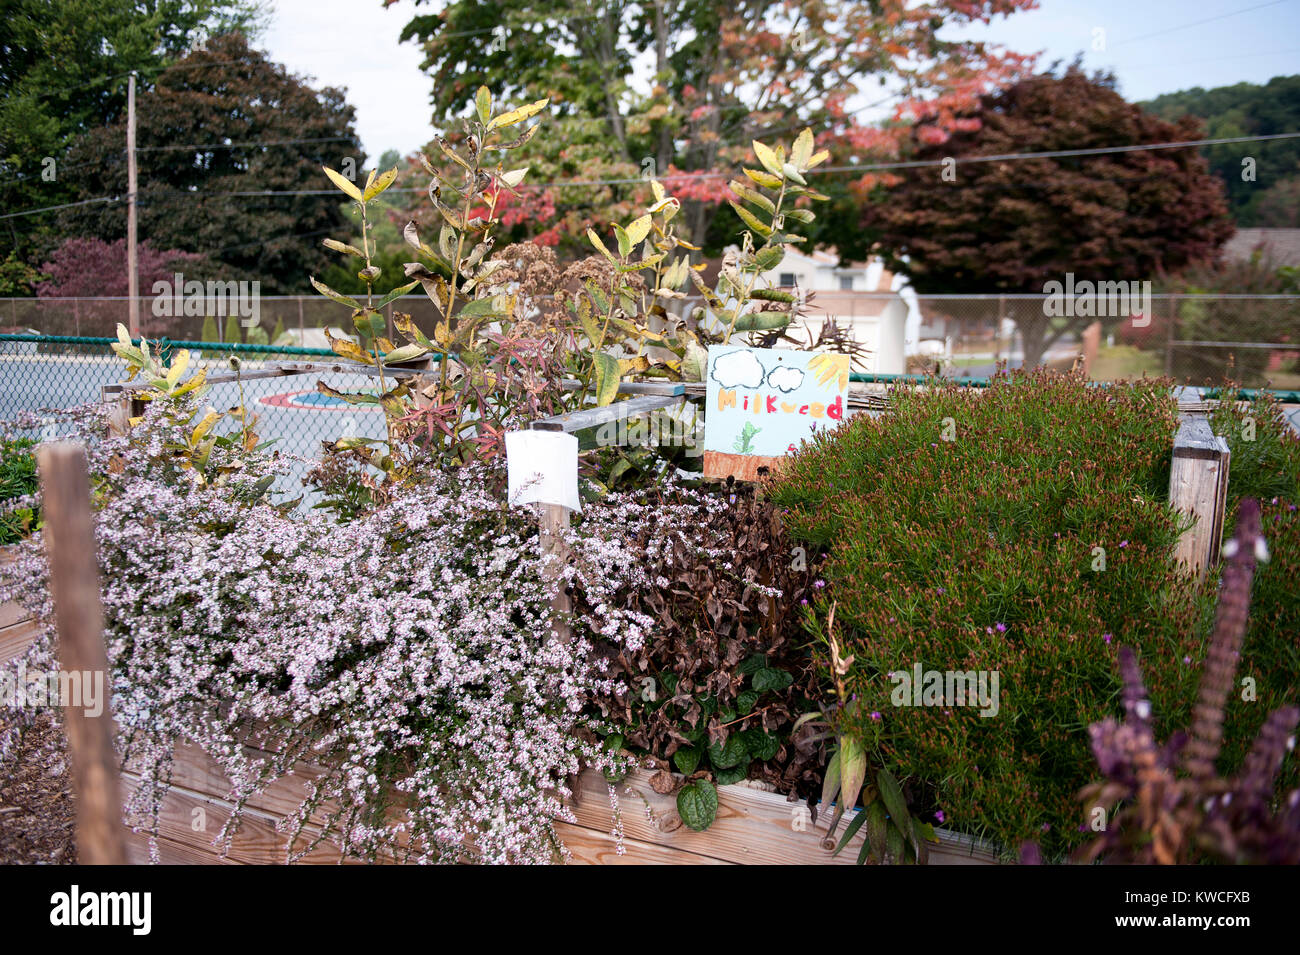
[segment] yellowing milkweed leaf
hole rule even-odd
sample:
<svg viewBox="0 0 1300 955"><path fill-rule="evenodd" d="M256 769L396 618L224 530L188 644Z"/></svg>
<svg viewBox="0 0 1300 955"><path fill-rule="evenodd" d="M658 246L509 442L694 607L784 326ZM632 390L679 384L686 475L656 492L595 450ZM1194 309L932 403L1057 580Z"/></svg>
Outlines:
<svg viewBox="0 0 1300 955"><path fill-rule="evenodd" d="M775 189L779 189L782 181L778 176L773 175L757 170L744 167L743 170L747 177L757 184L766 188Z"/></svg>
<svg viewBox="0 0 1300 955"><path fill-rule="evenodd" d="M207 434L211 429L222 417L221 413L211 409L200 421L191 433L190 440L191 446L196 446Z"/></svg>
<svg viewBox="0 0 1300 955"><path fill-rule="evenodd" d="M364 201L362 192L356 185L344 176L332 169L327 167L322 167L327 176L335 186L351 198L359 202Z"/></svg>
<svg viewBox="0 0 1300 955"><path fill-rule="evenodd" d="M549 102L549 97L532 103L500 115L487 122L486 132L515 125L535 115L547 106Z"/></svg>
<svg viewBox="0 0 1300 955"><path fill-rule="evenodd" d="M652 215L646 214L636 219L626 227L626 233L634 246L642 242L649 233L652 222Z"/></svg>
<svg viewBox="0 0 1300 955"><path fill-rule="evenodd" d="M621 377L619 362L614 357L603 352L597 351L594 356L594 366L596 382L596 390L597 406L605 406L611 404L616 396Z"/></svg>
<svg viewBox="0 0 1300 955"><path fill-rule="evenodd" d="M766 237L772 235L772 228L762 222L750 211L733 200L729 200L729 204L745 224L750 228Z"/></svg>
<svg viewBox="0 0 1300 955"><path fill-rule="evenodd" d="M791 149L790 162L798 169L806 168L815 146L814 137L811 128L805 128L797 137Z"/></svg>
<svg viewBox="0 0 1300 955"><path fill-rule="evenodd" d="M783 162L776 151L755 139L752 144L755 155L763 166L771 175L779 180L783 177Z"/></svg>
<svg viewBox="0 0 1300 955"><path fill-rule="evenodd" d="M361 304L356 299L338 292L320 282L313 277L309 277L309 281L316 290L326 297L338 303L357 309L361 308Z"/></svg>
<svg viewBox="0 0 1300 955"><path fill-rule="evenodd" d="M376 197L386 190L396 179L398 175L398 167L394 167L375 178L367 186L363 195L364 200L368 201Z"/></svg>

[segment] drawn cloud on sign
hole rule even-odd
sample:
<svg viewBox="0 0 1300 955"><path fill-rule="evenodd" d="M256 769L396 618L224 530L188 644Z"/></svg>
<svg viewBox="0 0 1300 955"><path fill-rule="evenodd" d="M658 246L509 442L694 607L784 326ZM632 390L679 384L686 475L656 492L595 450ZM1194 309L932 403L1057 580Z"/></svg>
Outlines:
<svg viewBox="0 0 1300 955"><path fill-rule="evenodd" d="M745 350L740 350L720 356L714 360L711 376L721 387L730 389L741 387L756 389L762 385L765 375L765 369L752 352Z"/></svg>
<svg viewBox="0 0 1300 955"><path fill-rule="evenodd" d="M803 371L797 368L786 366L778 366L768 373L767 380L768 385L784 393L790 393L801 386L805 376Z"/></svg>

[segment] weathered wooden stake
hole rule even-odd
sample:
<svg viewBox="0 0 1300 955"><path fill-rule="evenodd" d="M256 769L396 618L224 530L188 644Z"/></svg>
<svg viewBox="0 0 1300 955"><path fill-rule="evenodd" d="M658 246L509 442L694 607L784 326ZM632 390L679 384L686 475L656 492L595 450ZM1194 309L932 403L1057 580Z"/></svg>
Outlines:
<svg viewBox="0 0 1300 955"><path fill-rule="evenodd" d="M1214 434L1206 415L1198 414L1184 417L1175 438L1169 486L1169 500L1174 508L1195 517L1195 524L1183 534L1175 548L1175 556L1202 579L1218 558L1223 529L1230 461L1230 452L1225 439Z"/></svg>
<svg viewBox="0 0 1300 955"><path fill-rule="evenodd" d="M558 560L548 572L550 580L561 577L570 552L564 536L570 525L570 514L568 508L555 504L541 504L540 508L539 525L541 549L543 554L554 554ZM568 622L568 615L572 609L571 601L562 582L551 602L554 615L552 619L552 638L567 643L572 639L571 627Z"/></svg>
<svg viewBox="0 0 1300 955"><path fill-rule="evenodd" d="M131 392L124 390L110 390L113 386L103 386L101 392L101 400L112 405L108 419L109 433L114 436L120 436L126 434L130 429L130 419L137 413L135 409L137 401Z"/></svg>
<svg viewBox="0 0 1300 955"><path fill-rule="evenodd" d="M65 700L65 728L68 739L77 804L77 847L79 863L93 865L121 865L126 863L117 759L113 744L113 723L108 701L111 682L103 639L104 628L85 452L79 444L64 442L42 445L38 458L45 522L44 535L50 570L50 588L54 604L62 672L81 675L81 686L99 674L104 696L98 715L92 717L80 700Z"/></svg>

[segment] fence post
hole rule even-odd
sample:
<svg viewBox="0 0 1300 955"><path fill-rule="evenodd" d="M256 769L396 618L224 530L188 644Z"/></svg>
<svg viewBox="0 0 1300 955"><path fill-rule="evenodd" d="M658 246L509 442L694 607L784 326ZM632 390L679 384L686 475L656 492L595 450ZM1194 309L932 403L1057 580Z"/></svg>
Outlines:
<svg viewBox="0 0 1300 955"><path fill-rule="evenodd" d="M1193 517L1194 523L1180 538L1175 548L1175 557L1203 580L1207 571L1218 559L1224 521L1231 453L1224 438L1214 434L1205 414L1184 416L1175 438L1169 485L1169 501L1174 508Z"/></svg>
<svg viewBox="0 0 1300 955"><path fill-rule="evenodd" d="M297 297L298 313L298 320L299 336L298 343L301 348L305 343L304 315L303 298L301 295Z"/></svg>
<svg viewBox="0 0 1300 955"><path fill-rule="evenodd" d="M59 643L61 673L69 675L59 683L70 692L77 674L82 700L62 699L77 801L77 851L81 865L124 865L126 860L116 752L113 743L113 724L108 700L111 683L103 640L104 629L85 453L81 446L69 441L42 445L38 457L45 525L44 536L50 571L50 590L53 599ZM92 717L88 703L87 682L98 677L100 694Z"/></svg>
<svg viewBox="0 0 1300 955"><path fill-rule="evenodd" d="M1171 293L1169 297L1169 322L1166 340L1165 359L1165 377L1173 376L1173 345L1176 335L1177 311L1177 294Z"/></svg>

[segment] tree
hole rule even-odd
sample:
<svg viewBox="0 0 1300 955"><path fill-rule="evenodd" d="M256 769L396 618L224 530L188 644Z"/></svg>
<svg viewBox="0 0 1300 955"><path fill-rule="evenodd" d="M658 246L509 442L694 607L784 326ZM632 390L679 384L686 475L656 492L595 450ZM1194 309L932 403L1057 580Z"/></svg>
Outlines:
<svg viewBox="0 0 1300 955"><path fill-rule="evenodd" d="M882 175L862 213L860 224L892 269L905 273L918 293L1043 293L1047 281L1065 282L1067 273L1088 281L1152 280L1196 262L1213 259L1232 231L1221 186L1194 149L1172 149L994 162L962 162L966 157L1157 143L1200 138L1201 130L1193 118L1167 123L1122 100L1109 76L1088 77L1075 64L1059 76L1049 71L985 96L954 133L924 120L910 130L908 158L936 164ZM1056 339L1096 319L1088 317L1052 321L1036 301L1014 315L1023 337L1026 365L1036 364Z"/></svg>
<svg viewBox="0 0 1300 955"><path fill-rule="evenodd" d="M205 36L236 28L250 33L259 27L261 12L253 0L35 0L6 0L4 17L0 17L0 201L8 211L40 208L69 201L74 190L63 174L67 148L77 136L116 121L126 109L128 72L139 71L141 87L146 89L153 75ZM7 219L0 240L0 257L15 249L31 262L58 243L45 216Z"/></svg>
<svg viewBox="0 0 1300 955"><path fill-rule="evenodd" d="M74 238L63 241L41 267L47 278L35 285L37 297L51 299L65 298L84 299L125 298L128 294L127 249L124 238L110 243L95 238ZM176 271L195 271L203 267L203 256L174 249L160 250L143 241L137 251L141 295L146 299L141 312L148 315L154 282L162 281L172 284ZM98 330L100 334L110 334L117 323L125 318L125 302L73 302L74 328ZM175 337L180 323L150 319L150 335ZM50 321L44 326L47 333L59 333L57 327L49 322L57 321L57 312L49 312ZM63 333L73 334L70 328Z"/></svg>
<svg viewBox="0 0 1300 955"><path fill-rule="evenodd" d="M1224 181L1232 214L1239 226L1268 226L1297 227L1300 204L1300 139L1284 139L1202 147L1212 172ZM1293 132L1300 129L1300 75L1275 77L1263 85L1243 83L1206 90L1199 87L1162 96L1142 105L1150 112L1171 122L1189 114L1204 121L1207 138L1228 138Z"/></svg>
<svg viewBox="0 0 1300 955"><path fill-rule="evenodd" d="M125 297L128 293L127 256L125 240L121 239L111 243L91 238L66 239L41 267L49 277L36 285L37 296L44 298L66 298ZM174 249L158 250L148 242L141 242L137 250L141 295L147 295L155 282L164 281L171 283L176 271L202 264L203 256Z"/></svg>
<svg viewBox="0 0 1300 955"><path fill-rule="evenodd" d="M26 297L32 295L36 284L48 278L18 258L16 253L10 252L0 264L0 297Z"/></svg>
<svg viewBox="0 0 1300 955"><path fill-rule="evenodd" d="M419 41L427 53L424 66L433 78L434 121L448 127L467 109L479 84L487 84L497 98L523 103L549 97L555 136L538 136L521 156L535 182L631 179L631 184L523 190L512 211L542 226L540 241L552 243L579 236L587 223L627 218L647 195L636 184L654 174L684 203L683 219L694 241L712 247L735 240L740 224L723 202L734 197L725 186L755 139L787 137L807 125L820 132L819 147L832 149L832 162L863 151L891 155L897 140L894 129L874 130L862 125L850 105L893 92L899 119L925 100L941 124L969 105L988 84L1020 73L1027 59L983 43L948 38L951 28L1032 7L1032 0L936 0L921 7L901 0L825 0L815 3L756 0L452 0L440 13L415 15L401 35ZM636 64L644 59L654 64L651 77L635 77Z"/></svg>
<svg viewBox="0 0 1300 955"><path fill-rule="evenodd" d="M307 290L307 276L328 264L319 239L346 221L337 201L327 195L248 196L253 191L287 192L320 189L322 164L361 172L364 155L354 127L354 111L337 88L316 90L248 46L243 36L232 34L210 40L206 50L192 52L137 99L140 195L139 234L155 243L206 254L211 276L223 280L259 280L263 293L292 293ZM120 160L125 133L123 121L82 135L69 153L79 198L126 194L126 166ZM81 206L59 214L66 229L111 240L125 234L125 204Z"/></svg>

